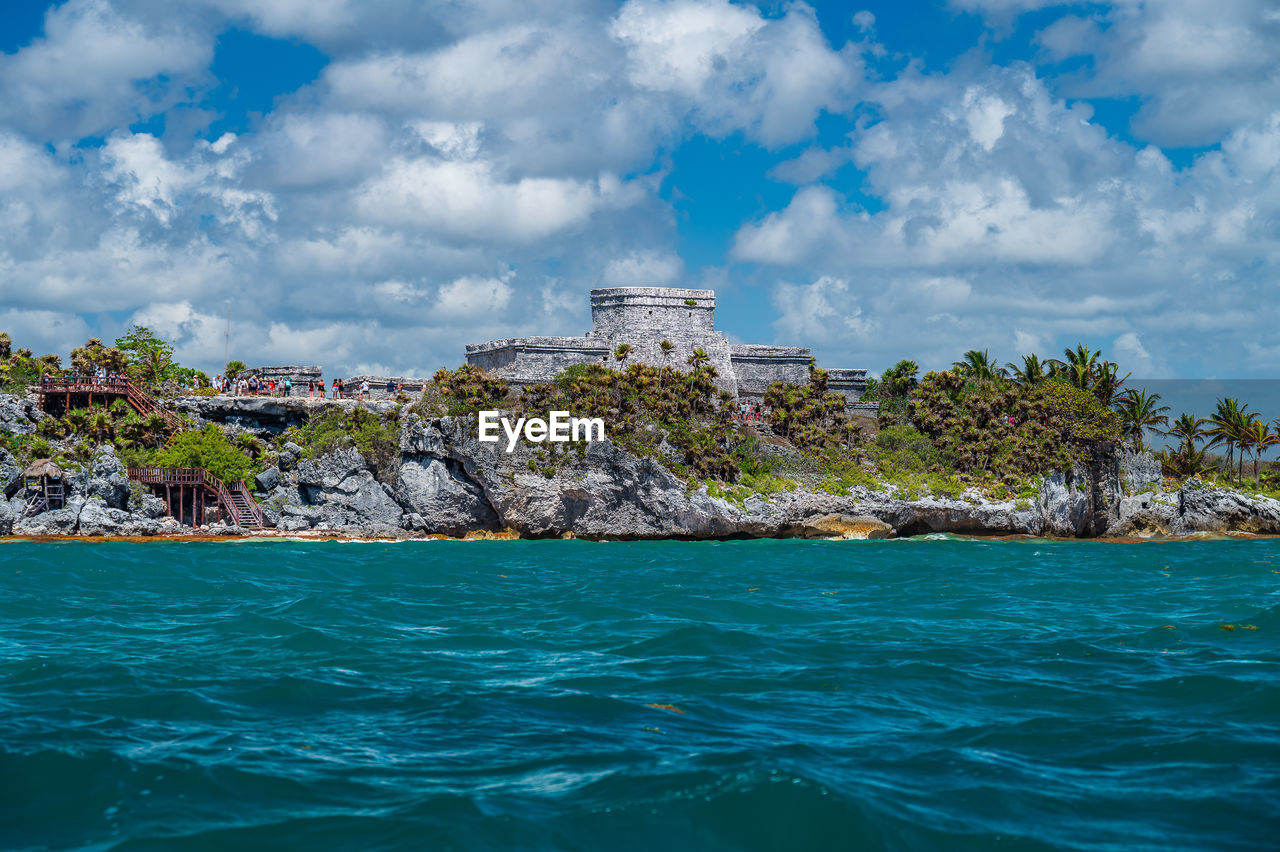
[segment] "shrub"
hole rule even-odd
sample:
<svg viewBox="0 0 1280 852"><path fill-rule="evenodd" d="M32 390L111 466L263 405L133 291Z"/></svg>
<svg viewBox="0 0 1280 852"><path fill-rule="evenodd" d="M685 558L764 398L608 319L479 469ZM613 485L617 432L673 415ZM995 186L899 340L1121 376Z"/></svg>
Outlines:
<svg viewBox="0 0 1280 852"><path fill-rule="evenodd" d="M203 467L214 476L226 482L232 482L245 479L253 469L252 459L236 448L214 424L207 424L203 430L190 430L179 433L163 448L152 453L152 464L164 467Z"/></svg>
<svg viewBox="0 0 1280 852"><path fill-rule="evenodd" d="M383 417L362 408L342 409L330 406L315 415L303 426L290 431L290 438L303 447L306 457L311 458L322 456L344 447L355 447L380 480L392 485L398 481L399 459L399 421L394 415Z"/></svg>

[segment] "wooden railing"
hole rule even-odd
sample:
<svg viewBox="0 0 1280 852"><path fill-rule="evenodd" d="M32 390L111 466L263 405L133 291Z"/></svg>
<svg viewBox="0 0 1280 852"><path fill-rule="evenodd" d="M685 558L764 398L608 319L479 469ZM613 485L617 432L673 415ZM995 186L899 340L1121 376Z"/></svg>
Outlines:
<svg viewBox="0 0 1280 852"><path fill-rule="evenodd" d="M221 486L222 482L202 468L135 467L128 467L128 479L146 484L163 485L211 486L214 481Z"/></svg>
<svg viewBox="0 0 1280 852"><path fill-rule="evenodd" d="M41 393L84 393L127 394L132 384L127 377L101 377L89 375L70 375L72 376L44 377L38 387Z"/></svg>
<svg viewBox="0 0 1280 852"><path fill-rule="evenodd" d="M194 487L206 489L212 492L221 510L228 519L241 526L262 527L264 523L263 513L242 480L229 485L203 468L131 467L127 471L128 479L149 485Z"/></svg>

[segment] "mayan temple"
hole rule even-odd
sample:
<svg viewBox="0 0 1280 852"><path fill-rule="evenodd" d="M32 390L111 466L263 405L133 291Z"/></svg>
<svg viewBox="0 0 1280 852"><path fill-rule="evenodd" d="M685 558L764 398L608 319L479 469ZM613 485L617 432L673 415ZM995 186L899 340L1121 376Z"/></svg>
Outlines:
<svg viewBox="0 0 1280 852"><path fill-rule="evenodd" d="M550 381L557 373L574 364L595 363L615 367L614 350L624 342L632 347L626 361L688 369L687 360L696 348L704 351L717 371L720 386L744 402L759 400L769 385L776 381L806 384L812 357L809 348L750 344L732 344L714 327L715 297L714 290L647 287L618 287L591 290L592 330L583 337L526 337L497 340L466 346L467 361L518 386ZM829 389L845 396L851 413L862 413L870 407L858 403L866 383L866 369L829 369ZM663 349L664 340L672 345L668 352Z"/></svg>

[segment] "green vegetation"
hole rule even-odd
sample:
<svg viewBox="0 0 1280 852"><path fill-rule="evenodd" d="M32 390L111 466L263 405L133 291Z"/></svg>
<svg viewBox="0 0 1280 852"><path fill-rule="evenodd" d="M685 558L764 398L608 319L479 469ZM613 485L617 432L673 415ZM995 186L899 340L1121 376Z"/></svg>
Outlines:
<svg viewBox="0 0 1280 852"><path fill-rule="evenodd" d="M381 416L361 408L348 409L325 408L312 417L304 426L289 429L279 438L280 442L293 441L303 448L305 458L316 458L345 447L354 447L369 465L379 480L393 485L398 481L399 463L399 415Z"/></svg>
<svg viewBox="0 0 1280 852"><path fill-rule="evenodd" d="M202 467L225 482L233 482L247 478L255 468L252 459L230 441L216 425L208 424L204 429L183 431L174 436L165 447L145 455L146 464L164 467Z"/></svg>

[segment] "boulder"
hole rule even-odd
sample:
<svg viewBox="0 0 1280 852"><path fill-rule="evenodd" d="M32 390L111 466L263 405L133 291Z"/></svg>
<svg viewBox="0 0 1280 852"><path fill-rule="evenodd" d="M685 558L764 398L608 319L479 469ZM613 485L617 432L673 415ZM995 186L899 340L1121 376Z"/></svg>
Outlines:
<svg viewBox="0 0 1280 852"><path fill-rule="evenodd" d="M280 471L288 471L293 469L297 465L303 454L303 449L295 443L291 442L286 442L278 454L277 464Z"/></svg>
<svg viewBox="0 0 1280 852"><path fill-rule="evenodd" d="M0 432L7 432L30 435L35 433L39 422L49 416L42 412L36 402L24 396L18 396L7 394L0 394Z"/></svg>
<svg viewBox="0 0 1280 852"><path fill-rule="evenodd" d="M141 508L139 513L143 518L152 519L157 519L166 516L168 509L167 505L164 500L151 494L144 494L141 499Z"/></svg>
<svg viewBox="0 0 1280 852"><path fill-rule="evenodd" d="M114 448L109 445L104 445L96 451L92 464L87 472L88 476L83 489L85 496L91 498L100 498L112 509L126 509L129 501L129 482L126 476L126 469L115 453ZM81 472L80 477L84 478L85 472Z"/></svg>
<svg viewBox="0 0 1280 852"><path fill-rule="evenodd" d="M7 499L12 498L23 485L22 476L23 468L6 448L0 447L0 498Z"/></svg>
<svg viewBox="0 0 1280 852"><path fill-rule="evenodd" d="M256 490L263 493L272 491L276 486L280 479L280 470L274 467L265 470L257 474L254 479Z"/></svg>
<svg viewBox="0 0 1280 852"><path fill-rule="evenodd" d="M395 498L410 514L412 520L406 519L407 528L459 537L470 531L500 529L498 515L485 498L483 488L467 479L456 462L447 462L437 458L414 456L405 459L401 464Z"/></svg>
<svg viewBox="0 0 1280 852"><path fill-rule="evenodd" d="M297 477L299 494L305 504L319 508L322 514L320 526L331 528L357 527L364 528L401 527L403 510L368 468L363 458L354 448L344 448L317 459L310 459L300 463Z"/></svg>

